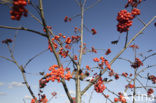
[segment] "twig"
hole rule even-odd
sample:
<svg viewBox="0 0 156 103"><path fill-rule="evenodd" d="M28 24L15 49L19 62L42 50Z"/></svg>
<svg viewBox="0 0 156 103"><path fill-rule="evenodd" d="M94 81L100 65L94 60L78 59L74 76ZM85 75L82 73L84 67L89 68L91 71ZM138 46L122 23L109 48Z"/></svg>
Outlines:
<svg viewBox="0 0 156 103"><path fill-rule="evenodd" d="M127 30L125 42L125 46L123 47L126 47L128 40L128 32Z"/></svg>
<svg viewBox="0 0 156 103"><path fill-rule="evenodd" d="M14 63L14 60L12 60L8 58L1 56L0 57L1 58L2 58L6 60Z"/></svg>
<svg viewBox="0 0 156 103"><path fill-rule="evenodd" d="M42 36L47 37L46 35L40 32L30 29L22 27L13 27L0 25L0 28L10 29L17 30L22 30L32 32L38 34Z"/></svg>
<svg viewBox="0 0 156 103"><path fill-rule="evenodd" d="M130 63L131 65L133 62L127 59L119 57L120 58L116 58L119 59L124 60Z"/></svg>
<svg viewBox="0 0 156 103"><path fill-rule="evenodd" d="M139 21L145 26L146 25L142 19L137 16L136 16Z"/></svg>
<svg viewBox="0 0 156 103"><path fill-rule="evenodd" d="M28 60L28 61L24 66L23 68L25 69L28 64L34 59L42 54L47 51L49 50L47 49L45 50L44 50L34 56Z"/></svg>
<svg viewBox="0 0 156 103"><path fill-rule="evenodd" d="M92 96L94 91L94 88L90 95L89 102L87 103L91 103Z"/></svg>
<svg viewBox="0 0 156 103"><path fill-rule="evenodd" d="M156 55L156 53L154 53L144 58L142 61L143 62L147 59L151 57Z"/></svg>

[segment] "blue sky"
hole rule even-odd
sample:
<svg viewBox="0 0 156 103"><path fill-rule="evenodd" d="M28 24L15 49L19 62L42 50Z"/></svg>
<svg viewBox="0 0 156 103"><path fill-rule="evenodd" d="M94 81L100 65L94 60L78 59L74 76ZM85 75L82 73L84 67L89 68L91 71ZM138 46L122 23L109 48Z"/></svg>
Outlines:
<svg viewBox="0 0 156 103"><path fill-rule="evenodd" d="M110 41L116 40L120 34L116 29L117 22L116 19L117 14L122 8L123 10L127 0L104 0L94 7L86 11L84 17L84 23L89 29L94 28L97 30L97 34L93 36L91 33L84 29L84 41L87 45L87 48L91 48L93 46L97 49L104 49L111 48L112 52L111 55L107 56L104 55L105 51L98 51L98 54L88 53L83 56L82 67L88 64L91 66L96 66L96 64L91 60L95 57L105 56L109 61L123 48L125 40L125 33L121 34L121 37L118 45L112 45ZM45 16L47 23L47 25L52 26L52 29L55 34L62 33L67 36L75 35L73 31L75 26L80 27L80 17L73 18L71 23L64 23L63 19L66 16L72 17L73 16L80 13L80 9L76 3L72 0L48 0L43 2L44 6ZM1 103L22 103L24 98L26 101L26 103L30 103L30 95L28 91L25 86L20 83L23 82L22 76L20 72L15 65L11 63L0 58L0 97ZM46 38L36 35L33 33L21 31L9 30L0 28L0 41L1 41L7 38L13 38L16 32L17 36L15 43L15 50L14 54L16 59L20 65L24 65L30 58L38 53L43 50L48 49L48 43ZM38 88L38 80L42 77L37 74L43 71L48 73L48 68L52 65L57 63L52 53L48 51L35 59L27 66L26 70L27 74L26 74L28 81L31 85L33 90L37 96ZM20 21L14 21L10 19L9 8L5 6L0 6L0 14L1 12L0 21L0 25L16 26L17 27L22 26L33 29L38 31L43 32L42 26L29 15L27 18L23 17ZM156 50L155 42L156 34L156 30L154 24L155 20L151 25L147 27L143 34L138 37L132 44L137 44L140 48L136 53L141 53L151 49L153 50L153 54ZM156 0L147 0L137 7L141 10L141 14L139 17L146 23L154 16L156 16ZM49 103L66 103L63 101L67 101L67 97L65 96L64 91L61 84L55 83L49 83L47 87L44 90L45 94L50 98L50 94L54 91L58 91L58 96ZM111 67L118 73L127 72L132 74L133 70L126 61L117 60ZM115 81L111 84L106 86L112 90L116 92L123 91L123 86L126 85L125 80L121 77L123 79ZM132 28L130 27L129 35L129 39L133 37L143 26L137 19L134 19ZM103 103L105 100L103 96L94 92L93 94L93 98L91 103ZM129 59L133 61L134 59L134 54L132 50L128 48L121 56L122 57ZM0 46L0 56L10 57L10 55L5 45L1 43ZM75 89L73 80L69 81L71 82L67 82L69 89L73 96L75 95L74 89ZM154 56L144 63L144 68L148 65L156 64L156 60ZM83 99L84 103L88 103L89 96L93 88L91 88L86 94ZM156 75L155 66L149 70L144 73L144 74L149 72L151 74ZM32 9L32 7L28 7L28 10L31 11L34 15L38 16L35 10ZM88 0L86 6L90 5L97 0ZM74 49L76 54L78 54L78 45L75 45ZM82 84L82 88L88 83L84 82ZM68 59L63 59L60 61L64 62ZM151 53L145 53L145 55L149 55ZM35 0L32 1L37 4ZM106 73L105 76L109 76ZM70 64L71 70L72 68ZM124 84L121 86L119 85ZM142 92L141 90L138 91Z"/></svg>

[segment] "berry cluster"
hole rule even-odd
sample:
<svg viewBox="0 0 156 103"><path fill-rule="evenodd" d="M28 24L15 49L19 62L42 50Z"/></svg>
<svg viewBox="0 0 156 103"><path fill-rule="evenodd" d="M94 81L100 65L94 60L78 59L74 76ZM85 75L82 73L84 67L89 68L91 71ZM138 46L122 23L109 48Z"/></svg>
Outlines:
<svg viewBox="0 0 156 103"><path fill-rule="evenodd" d="M57 95L57 91L56 93L55 91L51 93L53 95L51 96L56 96Z"/></svg>
<svg viewBox="0 0 156 103"><path fill-rule="evenodd" d="M114 102L117 103L119 101L122 103L127 103L125 98L124 98L123 94L119 92L118 95L119 93L119 97L118 98L114 98Z"/></svg>
<svg viewBox="0 0 156 103"><path fill-rule="evenodd" d="M135 49L139 49L139 46L137 45L130 45L129 47L133 49L134 50Z"/></svg>
<svg viewBox="0 0 156 103"><path fill-rule="evenodd" d="M127 86L126 84L126 88L134 88L136 86L132 84L128 84Z"/></svg>
<svg viewBox="0 0 156 103"><path fill-rule="evenodd" d="M88 66L90 65L86 65L86 69L88 70L90 70L92 69Z"/></svg>
<svg viewBox="0 0 156 103"><path fill-rule="evenodd" d="M91 31L94 36L97 32L93 27L91 30Z"/></svg>
<svg viewBox="0 0 156 103"><path fill-rule="evenodd" d="M148 96L149 96L154 93L154 91L151 87L150 90L149 88L147 92Z"/></svg>
<svg viewBox="0 0 156 103"><path fill-rule="evenodd" d="M60 48L59 50L59 54L63 57L66 58L68 55L69 51L68 50L66 51L62 49L64 48Z"/></svg>
<svg viewBox="0 0 156 103"><path fill-rule="evenodd" d="M106 51L105 55L109 55L111 53L111 49L110 48L106 50L108 51Z"/></svg>
<svg viewBox="0 0 156 103"><path fill-rule="evenodd" d="M95 53L97 53L97 51L94 47L90 47L92 48L91 51Z"/></svg>
<svg viewBox="0 0 156 103"><path fill-rule="evenodd" d="M135 18L135 16L140 15L140 10L136 8L133 8L131 12L131 13Z"/></svg>
<svg viewBox="0 0 156 103"><path fill-rule="evenodd" d="M41 98L39 103L47 103L48 101L48 99L47 99L45 94L44 94L40 96L42 97Z"/></svg>
<svg viewBox="0 0 156 103"><path fill-rule="evenodd" d="M50 71L52 72L46 74L45 77L39 80L40 86L40 88L44 88L49 81L51 80L53 83L56 79L59 83L61 80L62 78L63 80L63 78L67 80L70 80L72 77L71 73L69 72L71 71L67 71L66 75L65 72L66 69L63 69L63 67L59 67L58 65L54 65L50 67L49 70Z"/></svg>
<svg viewBox="0 0 156 103"><path fill-rule="evenodd" d="M101 60L97 58L94 58L93 61L95 62L99 62Z"/></svg>
<svg viewBox="0 0 156 103"><path fill-rule="evenodd" d="M116 73L114 76L117 81L119 79L119 75Z"/></svg>
<svg viewBox="0 0 156 103"><path fill-rule="evenodd" d="M28 10L24 7L27 5L27 4L26 0L13 0L13 5L10 11L12 21L13 20L20 20L20 19L23 14L26 18Z"/></svg>
<svg viewBox="0 0 156 103"><path fill-rule="evenodd" d="M127 77L128 75L129 74L124 72L123 71L122 76Z"/></svg>
<svg viewBox="0 0 156 103"><path fill-rule="evenodd" d="M34 100L34 97L31 101L31 103L36 103L37 99L36 96ZM38 103L38 102L37 101L37 103Z"/></svg>
<svg viewBox="0 0 156 103"><path fill-rule="evenodd" d="M51 40L53 44L55 49L57 49L58 46L57 43L54 42L55 38L52 38ZM48 50L49 48L52 53L53 51L53 50L50 44L50 42L47 43L49 43L48 48Z"/></svg>
<svg viewBox="0 0 156 103"><path fill-rule="evenodd" d="M106 88L104 84L103 85L103 81L102 78L98 78L100 79L95 83L97 84L94 84L94 88L97 93L102 93Z"/></svg>
<svg viewBox="0 0 156 103"><path fill-rule="evenodd" d="M142 0L128 0L127 4L125 6L126 9L130 4L132 7L137 7L138 5L139 4L140 4Z"/></svg>
<svg viewBox="0 0 156 103"><path fill-rule="evenodd" d="M79 33L80 32L80 28L76 27L74 29L75 34Z"/></svg>
<svg viewBox="0 0 156 103"><path fill-rule="evenodd" d="M47 26L47 29L52 29L52 27L51 26ZM43 29L44 32L47 32L45 31L47 30Z"/></svg>
<svg viewBox="0 0 156 103"><path fill-rule="evenodd" d="M143 66L143 65L142 61L138 58L135 58L135 62L133 63L132 63L131 67L133 67L135 69L141 67L139 66Z"/></svg>
<svg viewBox="0 0 156 103"><path fill-rule="evenodd" d="M53 83L56 79L59 83L61 79L62 78L66 78L64 79L69 80L73 77L72 76L69 70L66 75L64 72L66 71L62 68L64 67L59 67L58 65L54 65L50 67L49 70L50 71L52 72L50 73L48 73L47 76L46 80L49 81L50 79ZM57 68L57 69L56 70L56 68Z"/></svg>
<svg viewBox="0 0 156 103"><path fill-rule="evenodd" d="M8 44L13 42L13 40L11 39L5 39L7 40L3 40L2 43L4 44Z"/></svg>
<svg viewBox="0 0 156 103"><path fill-rule="evenodd" d="M71 22L72 19L67 16L65 16L64 21L65 22L69 22L67 21Z"/></svg>
<svg viewBox="0 0 156 103"><path fill-rule="evenodd" d="M129 31L129 28L132 24L132 19L134 18L131 13L126 10L122 10L118 13L117 20L118 22L117 29L120 33Z"/></svg>
<svg viewBox="0 0 156 103"><path fill-rule="evenodd" d="M93 61L95 62L99 62L101 59L101 62L102 63L98 64L101 69L103 69L103 65L105 64L108 69L111 70L111 66L107 60L102 56L102 58L101 56L99 60L99 58L94 58Z"/></svg>
<svg viewBox="0 0 156 103"><path fill-rule="evenodd" d="M150 75L149 77L148 75L148 79L152 81L153 84L156 84L156 77L154 75Z"/></svg>

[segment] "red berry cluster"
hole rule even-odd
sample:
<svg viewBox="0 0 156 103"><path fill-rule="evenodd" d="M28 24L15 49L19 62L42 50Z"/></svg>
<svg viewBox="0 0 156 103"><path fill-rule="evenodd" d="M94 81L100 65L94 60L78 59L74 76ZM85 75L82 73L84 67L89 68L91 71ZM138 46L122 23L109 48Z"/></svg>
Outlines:
<svg viewBox="0 0 156 103"><path fill-rule="evenodd" d="M36 103L37 99L36 96L34 100L34 97L31 101L31 103Z"/></svg>
<svg viewBox="0 0 156 103"><path fill-rule="evenodd" d="M103 81L102 78L98 78L100 79L95 83L97 84L94 84L94 88L97 93L102 93L106 88L104 84L103 85Z"/></svg>
<svg viewBox="0 0 156 103"><path fill-rule="evenodd" d="M69 22L67 21L71 22L72 19L67 16L65 16L64 21L65 22Z"/></svg>
<svg viewBox="0 0 156 103"><path fill-rule="evenodd" d="M10 11L12 21L13 20L20 20L20 19L23 14L26 18L28 10L24 7L27 5L27 4L26 0L13 0L13 5Z"/></svg>
<svg viewBox="0 0 156 103"><path fill-rule="evenodd" d="M117 81L119 79L119 75L116 73L114 76Z"/></svg>
<svg viewBox="0 0 156 103"><path fill-rule="evenodd" d="M137 7L138 5L139 4L140 4L142 0L128 0L127 4L125 6L126 9L130 4L132 7Z"/></svg>
<svg viewBox="0 0 156 103"><path fill-rule="evenodd" d="M154 93L154 91L151 87L150 90L149 88L147 92L148 96L149 96Z"/></svg>
<svg viewBox="0 0 156 103"><path fill-rule="evenodd" d="M59 67L58 65L54 65L50 67L49 70L50 71L52 72L50 73L48 73L47 76L46 80L49 81L50 79L53 83L56 79L59 83L61 78L66 78L64 79L69 80L73 77L72 76L70 72L69 70L65 75L64 71L65 73L65 69L62 68L64 67ZM56 70L56 68L57 68L57 69Z"/></svg>
<svg viewBox="0 0 156 103"><path fill-rule="evenodd" d="M153 84L156 84L156 77L154 75L150 75L149 77L148 75L148 79L152 81Z"/></svg>
<svg viewBox="0 0 156 103"><path fill-rule="evenodd" d="M13 42L13 40L11 39L5 39L7 40L3 40L2 43L4 44L8 44Z"/></svg>
<svg viewBox="0 0 156 103"><path fill-rule="evenodd" d="M111 53L111 49L110 48L106 50L108 51L106 51L105 55L109 55Z"/></svg>
<svg viewBox="0 0 156 103"><path fill-rule="evenodd" d="M143 65L142 61L138 58L135 58L135 62L133 63L132 63L131 67L133 67L135 69L141 67L139 66L143 66Z"/></svg>
<svg viewBox="0 0 156 103"><path fill-rule="evenodd" d="M126 84L126 88L134 88L136 86L132 84L128 84L127 86Z"/></svg>
<svg viewBox="0 0 156 103"><path fill-rule="evenodd" d="M135 16L140 15L140 10L136 8L133 8L131 12L131 13L135 18Z"/></svg>
<svg viewBox="0 0 156 103"><path fill-rule="evenodd" d="M132 26L132 20L133 20L135 16L140 15L140 10L136 8L133 8L131 12L129 12L126 10L122 10L118 13L117 20L118 22L117 29L120 33L129 31L129 27Z"/></svg>
<svg viewBox="0 0 156 103"><path fill-rule="evenodd" d="M41 100L40 98L39 103L47 103L48 101L48 99L47 99L45 94L41 95Z"/></svg>
<svg viewBox="0 0 156 103"><path fill-rule="evenodd" d="M52 72L46 74L45 77L39 80L40 88L44 88L49 81L51 80L53 83L56 79L59 83L61 80L62 78L63 80L63 78L67 80L69 80L73 77L72 76L70 72L71 71L67 71L66 75L65 73L65 69L62 67L57 66L59 65L54 65L50 67L49 70L50 71Z"/></svg>
<svg viewBox="0 0 156 103"><path fill-rule="evenodd" d="M97 51L94 47L90 47L93 49L91 51L95 53L97 53Z"/></svg>
<svg viewBox="0 0 156 103"><path fill-rule="evenodd" d="M117 93L119 94L119 97L118 98L114 98L114 102L117 103L119 101L122 103L127 103L126 100L121 92Z"/></svg>
<svg viewBox="0 0 156 103"><path fill-rule="evenodd" d="M57 91L56 93L55 91L51 93L53 95L51 96L56 96L57 95Z"/></svg>
<svg viewBox="0 0 156 103"><path fill-rule="evenodd" d="M97 32L93 27L91 30L91 31L94 36Z"/></svg>
<svg viewBox="0 0 156 103"><path fill-rule="evenodd" d="M58 47L57 43L54 42L55 39L53 37L51 40L53 44L55 49ZM49 41L48 50L49 48L52 53L53 51L53 50L50 44L50 43Z"/></svg>
<svg viewBox="0 0 156 103"><path fill-rule="evenodd" d="M47 29L52 29L52 27L51 26L47 26ZM45 31L47 30L43 29L44 32L47 32Z"/></svg>
<svg viewBox="0 0 156 103"><path fill-rule="evenodd" d="M123 71L122 76L127 77L128 75L129 74L124 72Z"/></svg>
<svg viewBox="0 0 156 103"><path fill-rule="evenodd" d="M135 45L130 45L129 47L133 49L139 49L139 46L134 44Z"/></svg>
<svg viewBox="0 0 156 103"><path fill-rule="evenodd" d="M118 22L117 29L120 33L129 31L129 28L132 24L132 19L134 18L131 13L126 10L122 10L118 13L117 20Z"/></svg>

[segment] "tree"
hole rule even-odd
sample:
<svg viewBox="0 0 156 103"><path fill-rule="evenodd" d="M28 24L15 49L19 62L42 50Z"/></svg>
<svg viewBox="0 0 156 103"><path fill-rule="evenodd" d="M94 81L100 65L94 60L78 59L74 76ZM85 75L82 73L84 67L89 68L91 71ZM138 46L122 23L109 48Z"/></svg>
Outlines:
<svg viewBox="0 0 156 103"><path fill-rule="evenodd" d="M63 30L68 31L67 34L59 30L55 29L55 25L50 23L52 18L49 16L56 16L55 19L62 15L58 13L62 5L60 1L54 1L57 2L53 6L59 2L60 6L54 13L50 14L51 11L46 3L54 3L51 1L44 1L40 0L36 1L30 0L12 0L14 1L6 0L1 0L1 4L9 6L10 10L10 16L15 25L19 21L21 26L12 26L0 25L0 28L5 29L9 29L18 30L15 34L13 38L9 38L2 40L2 44L5 44L8 48L11 57L1 56L1 58L11 62L15 64L20 71L22 75L23 79L22 83L25 84L32 97L31 103L39 102L46 103L52 99L47 100L47 95L48 95L44 89L52 82L52 85L59 85L61 84L70 103L80 103L84 100L86 100L82 98L87 91L91 92L89 100L90 103L94 93L88 89L95 90L97 95L101 95L107 101L111 103L116 102L120 102L125 103L129 101L134 103L137 101L137 97L144 97L153 98L154 91L156 80L155 74L153 73L153 69L156 65L152 62L153 58L156 54L154 50L147 48L151 44L145 43L148 45L145 52L140 51L142 43L138 46L139 42L135 41L139 36L144 35L144 30L151 24L152 24L156 17L152 15L151 19L146 23L141 19L139 15L141 14L139 6L146 5L142 3L149 1L133 0L127 0L124 4L121 10L117 8L119 12L115 14L117 17L113 17L116 22L117 26L116 28L104 27L105 31L95 29L101 27L97 26L91 26L98 21L101 17L93 16L98 18L91 20L89 16L90 9L97 8L96 6L107 2L100 0L89 1L85 0L75 0L75 4L72 8L73 9L76 5L78 9L74 10L66 9L71 12L81 12L70 17L63 14L64 23ZM31 49L28 53L34 52L46 47L47 49L40 52L36 55L30 58L25 64L22 59L31 55L27 54L23 54L21 55L15 54L15 44L17 38L16 48L18 48L18 44L22 44L24 50ZM29 74L35 77L32 73L36 71L40 75L39 84L39 89L38 93L35 93L30 83L26 78ZM29 68L29 64L34 65L38 68L42 68L37 65L43 65L43 61L36 64L35 60L45 52L47 53L45 57L49 58L44 62L47 66L46 71L35 70L35 67L31 67ZM27 31L34 36L24 36L27 38L34 38L25 44L23 43L25 42L24 37L18 38L18 36L21 36L23 32L19 35L19 31ZM116 37L114 38L112 34L106 34L107 29L116 31L115 30L117 27L117 32L114 32L120 34L117 40L113 41ZM52 98L57 95L57 90L52 90ZM108 44L105 44L104 39L102 37L111 39ZM75 96L72 96L69 87L75 90ZM37 41L36 46L31 46L36 42L36 38L44 42ZM104 26L108 23L107 20L110 16L105 15L106 23ZM115 90L117 85L121 85L119 90ZM95 37L101 34L102 33L106 36ZM74 1L65 1L69 3L74 3ZM16 50L22 50L21 45L19 45L20 48ZM16 56L24 57L16 59ZM50 62L50 56L54 59ZM124 38L125 34L125 41L119 38ZM140 92L139 88L144 93L138 93ZM44 45L48 43L48 48ZM73 31L69 30L72 26ZM149 58L151 61L146 63ZM128 55L123 52L127 51ZM120 69L121 68L126 68L126 70ZM36 20L39 24L35 24ZM40 37L44 37L44 39L40 39ZM122 50L114 50L119 48ZM79 18L81 21L77 22ZM154 0L150 3L152 3L155 2ZM121 0L116 2L122 2ZM27 21L24 23L21 21ZM143 27L139 27L140 24ZM93 14L96 15L95 11ZM134 32L130 31L137 30ZM53 20L54 22L58 20ZM153 37L153 35L149 37ZM37 59L39 60L43 58Z"/></svg>

